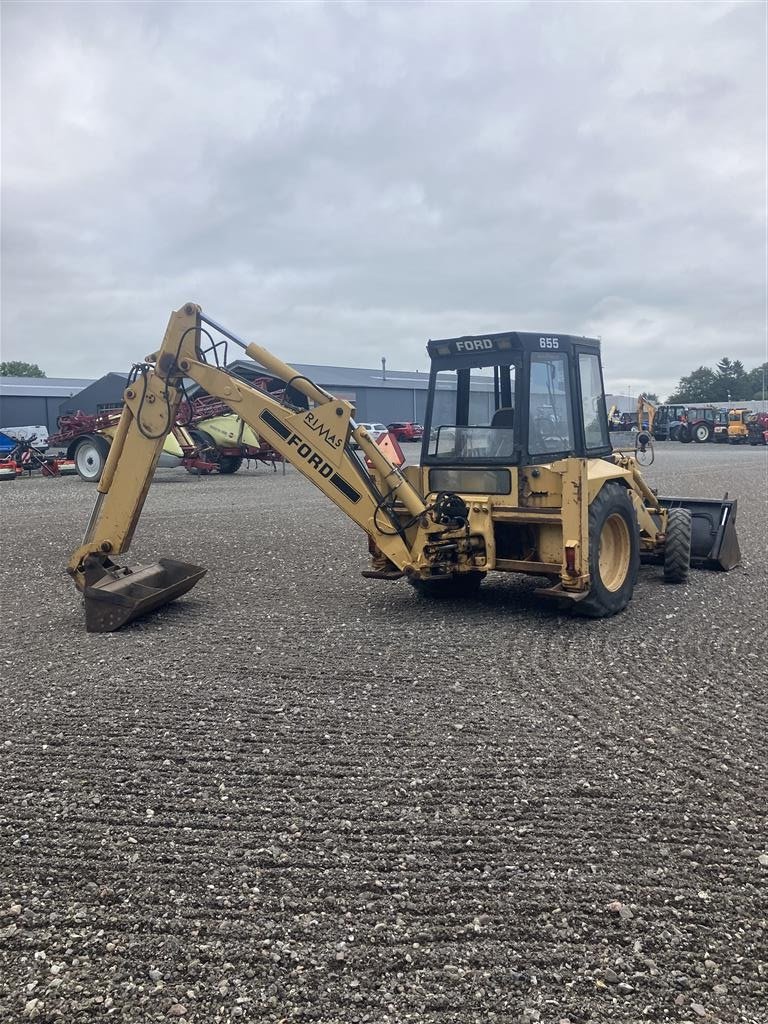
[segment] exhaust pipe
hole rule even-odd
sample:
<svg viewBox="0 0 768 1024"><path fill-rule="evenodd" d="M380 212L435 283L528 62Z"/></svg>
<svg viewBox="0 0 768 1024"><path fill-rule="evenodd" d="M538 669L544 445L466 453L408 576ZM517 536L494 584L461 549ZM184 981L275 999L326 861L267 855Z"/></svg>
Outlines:
<svg viewBox="0 0 768 1024"><path fill-rule="evenodd" d="M723 500L674 497L661 497L657 499L660 506L667 508L685 508L691 513L692 524L691 563L700 567L724 571L729 571L741 563L741 555L736 530L737 499L728 499L727 492Z"/></svg>

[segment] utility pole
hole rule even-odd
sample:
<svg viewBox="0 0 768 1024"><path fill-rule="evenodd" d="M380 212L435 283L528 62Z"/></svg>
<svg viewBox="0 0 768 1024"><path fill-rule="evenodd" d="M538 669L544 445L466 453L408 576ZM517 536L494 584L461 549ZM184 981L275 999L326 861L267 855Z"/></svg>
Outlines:
<svg viewBox="0 0 768 1024"><path fill-rule="evenodd" d="M386 357L382 357L381 359L382 371L382 379L386 381Z"/></svg>

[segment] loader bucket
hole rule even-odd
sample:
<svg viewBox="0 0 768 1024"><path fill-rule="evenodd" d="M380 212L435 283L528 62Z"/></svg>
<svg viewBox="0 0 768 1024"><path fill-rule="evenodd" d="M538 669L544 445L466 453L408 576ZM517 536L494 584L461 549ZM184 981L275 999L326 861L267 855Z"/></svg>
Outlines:
<svg viewBox="0 0 768 1024"><path fill-rule="evenodd" d="M728 499L727 495L722 500L691 498L658 498L660 506L670 508L681 507L690 511L692 519L691 561L693 565L718 570L728 571L740 564L741 556L735 525L737 509L737 499Z"/></svg>
<svg viewBox="0 0 768 1024"><path fill-rule="evenodd" d="M84 563L85 583L84 594L87 632L111 632L174 600L188 591L202 578L207 570L193 564L162 557L156 564L133 571L105 565L96 557L90 556Z"/></svg>

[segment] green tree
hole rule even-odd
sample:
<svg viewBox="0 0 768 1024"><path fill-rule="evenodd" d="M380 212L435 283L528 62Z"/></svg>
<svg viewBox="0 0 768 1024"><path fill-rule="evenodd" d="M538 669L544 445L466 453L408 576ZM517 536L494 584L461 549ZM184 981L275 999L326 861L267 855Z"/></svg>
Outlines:
<svg viewBox="0 0 768 1024"><path fill-rule="evenodd" d="M724 357L717 363L717 384L715 401L741 400L747 397L748 384L747 375L743 363L739 360L731 361L729 357Z"/></svg>
<svg viewBox="0 0 768 1024"><path fill-rule="evenodd" d="M46 374L37 364L33 364L21 361L4 361L0 363L0 376L11 376L28 377L45 378Z"/></svg>
<svg viewBox="0 0 768 1024"><path fill-rule="evenodd" d="M756 367L747 374L746 390L745 397L749 400L763 400L768 398L768 361Z"/></svg>
<svg viewBox="0 0 768 1024"><path fill-rule="evenodd" d="M659 398L657 394L653 392L642 392L641 394L644 396L646 400L654 405L660 404Z"/></svg>
<svg viewBox="0 0 768 1024"><path fill-rule="evenodd" d="M675 392L667 398L667 403L706 403L720 400L716 396L720 382L716 373L708 367L701 366L690 374L681 378Z"/></svg>

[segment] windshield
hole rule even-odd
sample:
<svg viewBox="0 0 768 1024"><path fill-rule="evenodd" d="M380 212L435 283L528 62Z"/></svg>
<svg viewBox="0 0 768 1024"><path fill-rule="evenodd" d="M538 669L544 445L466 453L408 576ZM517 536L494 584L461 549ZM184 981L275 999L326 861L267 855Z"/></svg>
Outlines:
<svg viewBox="0 0 768 1024"><path fill-rule="evenodd" d="M431 458L450 460L511 460L515 451L514 397L515 393L515 365L443 371L437 375L428 446L428 453Z"/></svg>

